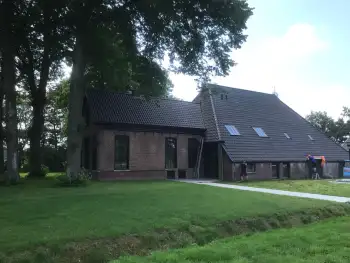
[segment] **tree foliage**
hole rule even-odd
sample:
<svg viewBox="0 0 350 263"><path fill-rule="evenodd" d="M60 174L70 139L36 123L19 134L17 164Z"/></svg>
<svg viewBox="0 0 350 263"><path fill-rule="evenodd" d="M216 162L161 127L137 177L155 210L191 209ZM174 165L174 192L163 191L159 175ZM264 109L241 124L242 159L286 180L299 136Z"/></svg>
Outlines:
<svg viewBox="0 0 350 263"><path fill-rule="evenodd" d="M318 111L316 112L312 111L309 115L306 116L306 119L312 124L337 142L342 143L346 140L349 135L350 137L350 112L348 107L344 107L341 116L336 120L335 120L325 112Z"/></svg>
<svg viewBox="0 0 350 263"><path fill-rule="evenodd" d="M16 98L14 90L9 91L6 101L9 108L7 113L13 113L7 126L13 133L17 119L20 126L25 122L28 126L28 119L24 119L23 112L31 110L30 128L25 129L29 139L31 174L39 175L45 147L53 147L56 151L66 143L61 131L66 131L68 151L68 168L75 172L79 169L82 134L82 123L81 112L85 88L105 88L123 91L132 89L139 94L158 96L168 95L172 88L168 75L168 70L195 76L201 81L207 81L212 75L225 76L234 64L231 54L232 48L240 48L246 39L243 31L252 12L245 0L227 0L223 1L201 0L138 0L72 0L50 1L42 0L10 1L0 0L1 9L0 40L1 61L5 62L3 78L1 85L14 88L16 84L29 96ZM62 62L72 66L72 76L57 86L54 83L60 76ZM169 68L162 68L161 63L165 60L169 61ZM18 119L13 107L17 102L19 106ZM12 143L11 150L18 146Z"/></svg>
<svg viewBox="0 0 350 263"><path fill-rule="evenodd" d="M104 73L109 69L100 66L99 62L112 58L120 64L114 64L113 70L125 73L119 75L127 78L120 79L120 83L131 83L132 75L141 71L145 75L144 68L152 69L157 61L161 61L168 57L171 69L176 72L197 76L199 80L206 81L213 75L222 76L227 75L234 62L230 56L232 48L240 48L246 37L242 32L246 27L246 22L253 11L244 0L213 1L209 0L153 0L133 1L129 0L119 1L106 0L92 1L78 1L72 1L68 12L75 43L72 55L72 71L69 97L68 136L68 148L67 157L68 165L67 174L78 174L79 170L82 134L81 130L83 125L80 112L86 85L86 72L98 72L103 79L108 79ZM104 52L113 46L115 51L111 57ZM154 76L148 83L156 83ZM96 70L86 70L92 67ZM146 79L143 75L142 80ZM115 74L106 74L112 76Z"/></svg>

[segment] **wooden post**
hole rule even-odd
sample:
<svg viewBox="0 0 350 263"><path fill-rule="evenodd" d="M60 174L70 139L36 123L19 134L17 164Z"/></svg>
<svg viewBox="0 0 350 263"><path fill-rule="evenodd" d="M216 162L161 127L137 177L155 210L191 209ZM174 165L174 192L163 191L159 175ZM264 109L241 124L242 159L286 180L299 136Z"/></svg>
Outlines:
<svg viewBox="0 0 350 263"><path fill-rule="evenodd" d="M223 158L222 147L221 143L218 143L218 178L221 180L223 180Z"/></svg>

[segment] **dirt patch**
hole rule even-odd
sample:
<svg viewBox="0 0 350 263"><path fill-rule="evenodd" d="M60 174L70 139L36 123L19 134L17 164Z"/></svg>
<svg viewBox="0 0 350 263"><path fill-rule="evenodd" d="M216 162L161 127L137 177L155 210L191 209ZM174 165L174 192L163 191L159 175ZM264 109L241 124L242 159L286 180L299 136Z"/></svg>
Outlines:
<svg viewBox="0 0 350 263"><path fill-rule="evenodd" d="M34 248L26 248L18 249L14 252L5 254L0 253L0 263L13 263L18 262L25 263L55 263L67 262L78 263L96 263L107 262L120 256L125 255L146 255L155 250L162 250L170 248L181 248L193 244L203 245L216 239L239 235L265 231L278 228L287 228L299 226L315 222L333 217L350 215L350 204L336 204L320 208L307 209L300 211L277 213L268 215L224 221L216 224L206 225L190 224L184 227L176 229L158 229L146 233L135 235L126 235L113 238L91 239L87 239L77 242L68 242L64 245L38 246Z"/></svg>

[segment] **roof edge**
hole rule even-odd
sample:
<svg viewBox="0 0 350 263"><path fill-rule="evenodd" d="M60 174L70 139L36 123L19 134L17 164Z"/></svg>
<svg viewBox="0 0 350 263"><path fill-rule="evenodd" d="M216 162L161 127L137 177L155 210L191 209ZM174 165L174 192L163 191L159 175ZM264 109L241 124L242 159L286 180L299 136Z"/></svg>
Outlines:
<svg viewBox="0 0 350 263"><path fill-rule="evenodd" d="M295 114L302 118L303 122L304 121L310 126L314 129L321 133L322 134L329 140L336 145L346 152L349 152L341 146L342 145L338 143L333 140L328 136L327 137L326 133L321 130L317 127L313 125L302 116L290 107L280 99L278 99L284 106Z"/></svg>
<svg viewBox="0 0 350 263"><path fill-rule="evenodd" d="M212 96L211 89L209 89L209 94L210 102L212 107L213 115L214 119L217 132L219 142L220 140L221 142L221 135L220 130L218 125L218 121L216 113L216 111L214 103Z"/></svg>

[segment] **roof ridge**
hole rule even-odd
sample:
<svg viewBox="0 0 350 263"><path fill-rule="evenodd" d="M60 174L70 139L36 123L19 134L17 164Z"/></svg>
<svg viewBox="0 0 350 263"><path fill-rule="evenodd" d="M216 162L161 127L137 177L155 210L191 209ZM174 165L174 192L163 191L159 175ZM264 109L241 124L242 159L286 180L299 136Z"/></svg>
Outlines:
<svg viewBox="0 0 350 263"><path fill-rule="evenodd" d="M209 83L206 85L211 86L215 86L213 87L215 90L216 86L218 88L223 88L231 90L228 92L231 92L235 90L237 91L241 91L255 93L262 94L266 95L275 96L275 95L271 93L271 94L269 93L258 91L249 90L240 88L233 87L221 85L217 84Z"/></svg>
<svg viewBox="0 0 350 263"><path fill-rule="evenodd" d="M102 92L115 94L129 96L133 98L148 97L145 95L137 95L129 94L125 92L109 90L107 89L97 89L91 88L86 91L86 93L93 91L91 92L98 92L102 93ZM182 102L190 104L199 104L198 102L190 101L183 100L174 98L167 98L163 97L149 96L150 99L165 100L180 102Z"/></svg>

